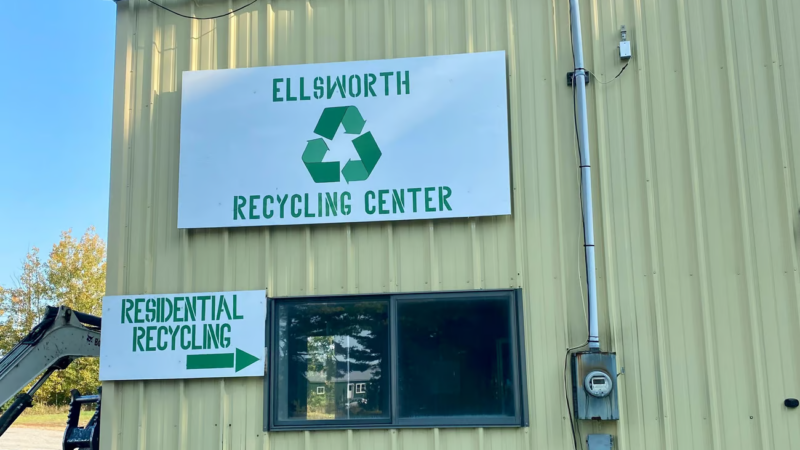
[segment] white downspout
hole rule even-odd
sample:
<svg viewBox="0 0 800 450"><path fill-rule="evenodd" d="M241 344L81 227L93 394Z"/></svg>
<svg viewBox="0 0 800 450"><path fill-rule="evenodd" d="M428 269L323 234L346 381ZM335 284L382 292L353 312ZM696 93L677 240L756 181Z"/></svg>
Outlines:
<svg viewBox="0 0 800 450"><path fill-rule="evenodd" d="M586 100L586 78L588 74L584 67L584 63L580 16L580 9L578 0L570 0L572 43L574 58L574 70L573 87L575 94L576 123L580 153L581 185L581 194L584 236L585 261L586 265L588 294L588 342L590 351L595 352L600 351L600 345L598 325L594 238L593 223L592 190L590 160L590 150Z"/></svg>

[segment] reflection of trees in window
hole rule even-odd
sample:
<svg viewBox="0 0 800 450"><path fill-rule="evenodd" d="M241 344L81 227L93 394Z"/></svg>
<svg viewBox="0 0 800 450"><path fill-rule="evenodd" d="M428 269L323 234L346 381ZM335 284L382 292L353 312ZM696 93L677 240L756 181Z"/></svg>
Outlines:
<svg viewBox="0 0 800 450"><path fill-rule="evenodd" d="M388 301L366 301L359 302L324 303L320 302L299 303L278 304L279 335L278 340L279 359L278 376L279 416L284 419L321 420L356 418L381 417L388 413L388 388L381 379L388 360ZM357 381L364 382L369 381L364 401L352 401L352 394L348 397L347 384ZM324 396L310 395L320 383L326 387Z"/></svg>
<svg viewBox="0 0 800 450"><path fill-rule="evenodd" d="M308 336L308 351L307 355L308 367L308 371L314 372L335 373L335 361L334 336Z"/></svg>

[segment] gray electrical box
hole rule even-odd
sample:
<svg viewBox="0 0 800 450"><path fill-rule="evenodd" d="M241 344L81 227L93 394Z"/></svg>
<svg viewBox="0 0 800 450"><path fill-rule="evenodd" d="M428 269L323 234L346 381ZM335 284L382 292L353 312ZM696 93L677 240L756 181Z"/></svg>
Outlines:
<svg viewBox="0 0 800 450"><path fill-rule="evenodd" d="M572 354L573 396L574 412L577 419L588 420L619 420L616 372L616 355L612 353L590 352Z"/></svg>
<svg viewBox="0 0 800 450"><path fill-rule="evenodd" d="M613 439L611 435L605 434L590 434L587 438L587 444L589 450L612 450Z"/></svg>

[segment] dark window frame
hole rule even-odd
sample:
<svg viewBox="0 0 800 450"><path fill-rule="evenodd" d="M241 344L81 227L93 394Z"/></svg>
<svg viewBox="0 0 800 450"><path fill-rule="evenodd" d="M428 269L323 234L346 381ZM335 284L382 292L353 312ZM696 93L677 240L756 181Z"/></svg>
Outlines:
<svg viewBox="0 0 800 450"><path fill-rule="evenodd" d="M264 431L342 430L353 429L436 428L515 427L525 427L529 426L524 327L523 322L523 305L521 289L502 289L498 290L481 290L405 293L357 294L268 298L266 325L266 373L264 379ZM401 418L399 414L398 393L398 375L397 302L405 300L462 300L469 297L507 299L509 303L509 329L512 340L511 344L515 413L514 417L482 416L449 416L414 418ZM278 352L269 351L277 340L276 302L299 302L306 303L315 301L344 302L368 301L370 299L383 298L389 301L389 377L388 384L390 417L381 419L364 419L285 421L278 420L277 383Z"/></svg>

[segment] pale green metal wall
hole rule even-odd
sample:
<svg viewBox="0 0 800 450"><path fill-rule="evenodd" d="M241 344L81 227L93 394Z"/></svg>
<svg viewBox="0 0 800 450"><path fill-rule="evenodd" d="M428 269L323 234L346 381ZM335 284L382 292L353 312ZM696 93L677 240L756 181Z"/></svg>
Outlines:
<svg viewBox="0 0 800 450"><path fill-rule="evenodd" d="M563 391L564 348L585 340L585 317L579 280L583 266L571 92L564 84L571 62L567 0L262 0L231 18L192 22L157 9L140 0L118 2L107 294L178 292L267 288L273 296L522 287L525 295L525 325L531 426L524 429L405 430L262 433L262 379L235 379L104 383L102 445L104 449L209 449L344 450L569 449L572 445ZM622 420L617 425L582 424L580 433L611 432L619 449L772 449L796 447L800 441L800 412L785 409L783 399L800 395L800 275L797 268L800 249L800 31L800 2L795 0L582 0L587 67L607 81L621 68L615 55L620 25L627 25L635 56L622 78L604 87L594 81L589 90L593 158L601 324L604 349L616 351L625 372L619 379ZM508 55L514 212L512 217L368 224L205 230L176 229L181 71L417 56L501 49ZM185 12L210 16L238 6L229 2L173 0L168 4Z"/></svg>

